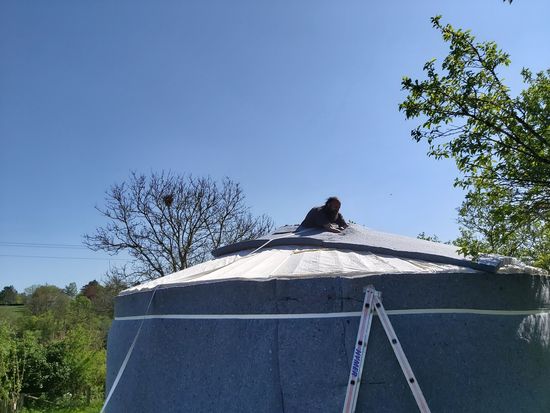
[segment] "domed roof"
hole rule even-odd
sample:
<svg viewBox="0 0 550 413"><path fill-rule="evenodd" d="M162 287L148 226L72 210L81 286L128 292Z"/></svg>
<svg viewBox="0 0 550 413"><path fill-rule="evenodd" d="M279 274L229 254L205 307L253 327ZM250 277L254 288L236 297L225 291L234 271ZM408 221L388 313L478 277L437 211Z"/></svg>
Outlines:
<svg viewBox="0 0 550 413"><path fill-rule="evenodd" d="M264 281L272 279L287 279L321 277L340 277L351 278L379 274L403 274L501 272L512 264L515 273L533 273L535 269L508 258L492 256L475 261L459 255L455 246L375 231L361 226L352 224L340 233L332 233L318 229L302 228L295 225L281 227L272 233L254 240L244 241L222 247L213 251L214 259L131 288L124 291L122 295L154 289L233 280L249 280Z"/></svg>
<svg viewBox="0 0 550 413"><path fill-rule="evenodd" d="M213 255L217 257L231 253L258 248L263 245L271 247L288 246L312 247L366 252L389 255L401 258L421 260L437 263L458 265L481 270L495 272L503 263L498 259L485 260L476 262L459 255L455 246L387 233L372 230L356 224L352 224L340 233L335 233L315 228L305 228L294 225L283 226L272 233L254 240L244 241L222 247L213 251Z"/></svg>

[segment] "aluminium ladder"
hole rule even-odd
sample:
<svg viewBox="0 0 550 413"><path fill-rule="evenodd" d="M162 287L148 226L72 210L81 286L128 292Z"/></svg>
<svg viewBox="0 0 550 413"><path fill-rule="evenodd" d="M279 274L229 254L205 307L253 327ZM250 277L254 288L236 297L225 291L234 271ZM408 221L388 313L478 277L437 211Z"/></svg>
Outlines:
<svg viewBox="0 0 550 413"><path fill-rule="evenodd" d="M365 296L360 323L354 350L344 406L343 413L353 413L355 412L368 341L374 313L376 311L407 381L421 413L430 413L429 408L403 350L398 340L394 330L381 301L381 293L372 286L368 286L365 290Z"/></svg>

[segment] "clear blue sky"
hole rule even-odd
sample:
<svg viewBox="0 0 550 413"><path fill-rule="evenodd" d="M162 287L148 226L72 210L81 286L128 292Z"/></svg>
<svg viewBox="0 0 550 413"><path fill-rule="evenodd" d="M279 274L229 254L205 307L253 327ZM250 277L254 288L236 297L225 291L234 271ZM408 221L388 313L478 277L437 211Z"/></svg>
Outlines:
<svg viewBox="0 0 550 413"><path fill-rule="evenodd" d="M93 206L102 204L104 190L127 177L130 170L145 172L166 170L218 177L228 176L242 184L254 212L270 214L277 224L299 223L308 209L334 193L342 198L344 216L372 228L415 237L421 230L449 240L457 236L456 211L463 194L452 186L455 164L426 158L426 146L412 142L408 134L415 122L407 122L396 108L405 95L399 90L402 75L419 76L425 60L444 57L446 48L428 18L441 13L445 22L472 30L480 40L494 40L511 55L513 65L503 74L517 91L521 66L539 70L550 67L550 4L549 0L503 2L499 0L405 1L286 1L242 0L148 1L0 0L0 287L12 284L19 290L38 282L63 286L74 280L80 286L92 279L100 279L110 264L105 255L83 249L14 247L5 243L80 244L83 236L104 222ZM35 256L94 258L90 259L39 258Z"/></svg>

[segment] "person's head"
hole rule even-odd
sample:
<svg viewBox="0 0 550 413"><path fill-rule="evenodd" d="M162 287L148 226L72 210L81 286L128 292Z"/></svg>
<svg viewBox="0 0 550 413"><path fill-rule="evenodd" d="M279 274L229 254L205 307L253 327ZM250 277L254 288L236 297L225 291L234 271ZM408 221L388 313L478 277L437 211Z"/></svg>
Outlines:
<svg viewBox="0 0 550 413"><path fill-rule="evenodd" d="M328 198L325 203L325 208L329 210L334 213L338 213L341 206L341 202L340 201L337 197L333 196Z"/></svg>

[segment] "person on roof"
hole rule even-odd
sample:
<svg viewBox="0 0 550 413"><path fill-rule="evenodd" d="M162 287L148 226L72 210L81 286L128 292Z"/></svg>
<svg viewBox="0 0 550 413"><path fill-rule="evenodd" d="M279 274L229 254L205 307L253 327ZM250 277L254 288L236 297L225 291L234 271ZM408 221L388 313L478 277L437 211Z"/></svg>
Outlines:
<svg viewBox="0 0 550 413"><path fill-rule="evenodd" d="M302 227L311 228L323 228L329 231L337 233L348 227L348 225L339 211L341 206L340 200L336 197L329 197L323 206L315 207L310 210L301 224Z"/></svg>

